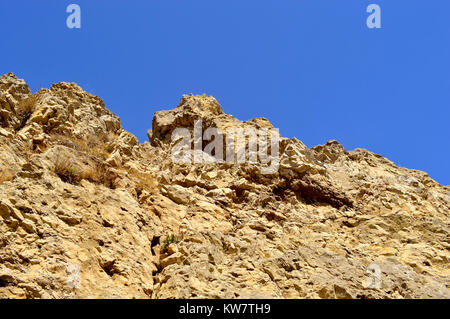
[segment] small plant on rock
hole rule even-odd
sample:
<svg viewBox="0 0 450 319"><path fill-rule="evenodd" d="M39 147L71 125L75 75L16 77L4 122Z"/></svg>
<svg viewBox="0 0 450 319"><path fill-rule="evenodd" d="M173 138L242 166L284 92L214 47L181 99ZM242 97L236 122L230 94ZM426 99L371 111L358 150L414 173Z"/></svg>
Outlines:
<svg viewBox="0 0 450 319"><path fill-rule="evenodd" d="M17 131L23 128L26 124L28 120L31 116L35 107L36 103L36 99L31 93L30 96L24 100L20 101L18 107L16 111L18 120L20 121L19 125L16 129L16 132Z"/></svg>
<svg viewBox="0 0 450 319"><path fill-rule="evenodd" d="M76 184L79 182L79 178L77 173L73 167L72 162L69 158L63 156L59 156L54 160L54 165L52 169L55 174L59 176L62 181L72 184Z"/></svg>
<svg viewBox="0 0 450 319"><path fill-rule="evenodd" d="M163 253L167 252L167 249L169 245L173 244L177 244L184 240L182 235L178 236L174 235L175 234L171 234L163 241L161 251Z"/></svg>

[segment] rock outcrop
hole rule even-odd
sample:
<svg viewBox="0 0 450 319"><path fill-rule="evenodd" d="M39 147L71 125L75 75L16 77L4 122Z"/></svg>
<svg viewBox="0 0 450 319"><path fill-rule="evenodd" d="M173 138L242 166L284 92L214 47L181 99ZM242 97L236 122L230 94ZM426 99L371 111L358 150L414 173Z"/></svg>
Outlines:
<svg viewBox="0 0 450 319"><path fill-rule="evenodd" d="M25 82L10 73L0 78L0 298L450 298L449 235L450 188L437 183L424 172L398 167L386 158L362 149L347 151L336 140L309 149L297 139L280 138L279 169L272 174L262 174L258 163L174 163L171 157L173 131L179 127L192 128L196 120L201 120L204 127L231 128L273 128L268 120L259 118L244 122L226 114L214 97L185 95L176 109L156 112L147 143L140 144L133 135L122 128L119 118L106 108L101 99L85 92L74 83L59 83L32 95Z"/></svg>

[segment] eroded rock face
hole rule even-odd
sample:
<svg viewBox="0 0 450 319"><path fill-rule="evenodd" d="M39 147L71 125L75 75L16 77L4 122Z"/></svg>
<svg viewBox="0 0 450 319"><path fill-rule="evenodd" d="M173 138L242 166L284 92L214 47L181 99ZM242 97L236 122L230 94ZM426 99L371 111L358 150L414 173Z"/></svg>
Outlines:
<svg viewBox="0 0 450 319"><path fill-rule="evenodd" d="M149 136L153 145L170 144L172 132L177 128L188 128L192 129L196 120L201 121L203 128L216 127L225 135L227 127L229 129L264 128L269 129L273 127L267 119L261 118L256 118L249 121L240 121L230 115L224 113L221 107L215 98L206 95L198 96L191 95L183 95L179 104L175 109L166 111L160 111L155 114L152 125L152 131Z"/></svg>
<svg viewBox="0 0 450 319"><path fill-rule="evenodd" d="M8 128L17 129L21 124L19 117L20 114L21 104L31 97L31 93L29 89L24 80L16 78L13 73L9 73L0 77L0 112L1 126L4 128Z"/></svg>
<svg viewBox="0 0 450 319"><path fill-rule="evenodd" d="M120 120L106 108L102 100L85 92L75 84L59 83L32 95L24 81L8 73L0 79L0 297L5 298L372 298L449 298L449 229L450 189L435 182L425 173L398 167L383 157L361 149L346 151L336 140L310 149L296 139L280 139L280 168L273 174L262 174L258 163L229 164L222 163L176 164L171 159L171 133L178 127L192 127L195 120L201 119L203 125L221 128L273 128L268 120L259 118L244 122L224 113L214 97L185 95L176 109L156 113L149 134L150 143L139 144L136 138L121 127Z"/></svg>

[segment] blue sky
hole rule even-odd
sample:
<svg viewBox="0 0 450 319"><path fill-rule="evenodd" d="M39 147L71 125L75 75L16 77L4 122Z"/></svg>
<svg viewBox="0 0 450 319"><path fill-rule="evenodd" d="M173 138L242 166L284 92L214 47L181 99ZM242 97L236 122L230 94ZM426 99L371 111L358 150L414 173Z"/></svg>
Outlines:
<svg viewBox="0 0 450 319"><path fill-rule="evenodd" d="M155 111L176 107L183 93L206 94L215 96L226 112L242 120L265 116L287 137L297 137L310 147L336 138L346 149L365 148L389 158L399 166L427 171L432 178L445 185L450 184L450 109L450 1L446 0L345 0L237 0L131 0L127 1L79 0L21 0L9 1L1 0L0 5L0 26L2 30L0 45L0 74L11 72L26 80L33 92L59 81L76 82L85 90L102 98L109 109L121 117L123 126L144 142ZM80 30L66 28L66 7L72 3L80 4L82 12L82 26ZM366 7L373 2L381 6L382 29L368 29L366 25Z"/></svg>

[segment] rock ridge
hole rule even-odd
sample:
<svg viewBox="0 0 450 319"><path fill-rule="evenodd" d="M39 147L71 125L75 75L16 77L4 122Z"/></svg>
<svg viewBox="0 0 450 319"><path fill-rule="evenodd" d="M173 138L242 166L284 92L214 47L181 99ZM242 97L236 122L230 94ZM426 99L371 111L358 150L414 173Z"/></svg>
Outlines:
<svg viewBox="0 0 450 319"><path fill-rule="evenodd" d="M241 121L225 113L216 98L205 95L184 95L175 109L155 112L148 142L140 144L135 136L123 129L119 118L111 112L100 98L85 92L77 84L61 82L32 94L24 80L10 73L0 76L0 298L450 298L449 235L450 188L439 184L423 172L399 167L382 156L363 149L348 151L335 140L308 149L299 139L280 137L278 171L262 175L259 163L174 163L171 158L173 131L179 127L192 128L196 120L201 120L204 127L244 129L273 129L271 123L264 118Z"/></svg>

